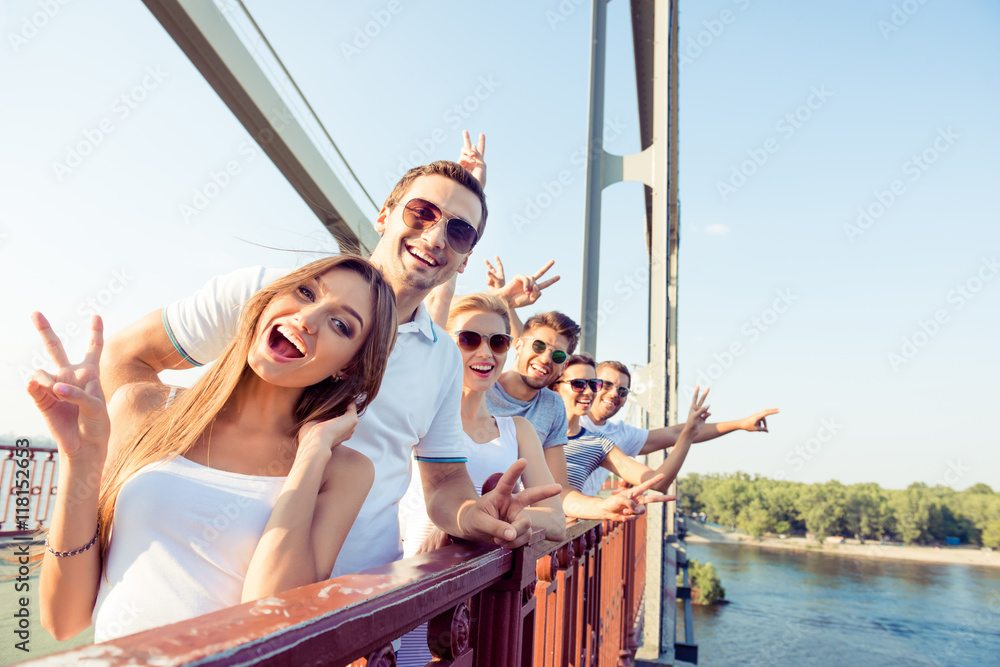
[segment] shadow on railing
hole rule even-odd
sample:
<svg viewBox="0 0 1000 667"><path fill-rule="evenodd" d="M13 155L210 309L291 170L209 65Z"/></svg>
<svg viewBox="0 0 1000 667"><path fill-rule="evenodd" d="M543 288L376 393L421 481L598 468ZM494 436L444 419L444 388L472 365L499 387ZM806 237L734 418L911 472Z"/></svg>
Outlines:
<svg viewBox="0 0 1000 667"><path fill-rule="evenodd" d="M25 664L178 665L304 665L395 665L390 642L428 620L428 644L441 666L538 666L631 664L641 636L640 620L645 567L645 516L627 524L586 521L569 526L567 539L560 543L544 541L540 530L535 530L528 545L512 552L466 542L363 572L319 583L168 626L42 658Z"/></svg>
<svg viewBox="0 0 1000 667"><path fill-rule="evenodd" d="M0 512L0 537L29 533L47 524L56 491L57 449L42 447L0 445L0 501L2 505Z"/></svg>

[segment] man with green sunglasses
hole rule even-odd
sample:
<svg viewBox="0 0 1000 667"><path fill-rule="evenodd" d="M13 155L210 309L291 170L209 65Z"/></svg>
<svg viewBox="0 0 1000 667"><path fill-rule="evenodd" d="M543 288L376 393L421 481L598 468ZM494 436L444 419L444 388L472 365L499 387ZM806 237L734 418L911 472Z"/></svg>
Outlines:
<svg viewBox="0 0 1000 667"><path fill-rule="evenodd" d="M627 520L644 511L637 498L645 488L640 487L605 498L584 495L569 485L564 448L567 442L568 422L565 405L557 393L546 389L561 375L568 357L576 349L580 327L569 317L555 310L531 316L524 324L520 337L513 343L516 359L514 368L505 372L489 390L486 397L487 409L494 416L521 416L531 422L541 440L546 461L555 481L563 486L562 500L567 516L613 520Z"/></svg>

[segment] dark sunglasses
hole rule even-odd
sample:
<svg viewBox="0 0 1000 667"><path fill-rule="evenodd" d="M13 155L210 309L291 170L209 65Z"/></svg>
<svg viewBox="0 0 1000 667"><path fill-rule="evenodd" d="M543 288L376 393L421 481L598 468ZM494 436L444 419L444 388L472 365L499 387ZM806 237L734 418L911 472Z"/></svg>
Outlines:
<svg viewBox="0 0 1000 667"><path fill-rule="evenodd" d="M602 388L603 381L599 379L592 379L588 380L582 379L574 379L572 380L564 380L558 381L554 384L566 383L570 384L572 390L578 393L583 392L585 388L589 385L592 392L596 393Z"/></svg>
<svg viewBox="0 0 1000 667"><path fill-rule="evenodd" d="M487 340L490 348L495 354L502 354L507 352L510 347L513 338L509 335L504 333L495 333L488 336L475 331L467 330L462 330L454 333L459 347L464 351L471 352L478 350L484 340Z"/></svg>
<svg viewBox="0 0 1000 667"><path fill-rule="evenodd" d="M469 253L478 242L478 233L474 226L466 221L456 217L447 218L440 207L423 199L415 198L410 200L404 205L402 217L405 224L412 229L419 230L430 229L443 220L446 220L446 236L449 246L456 252L462 254Z"/></svg>
<svg viewBox="0 0 1000 667"><path fill-rule="evenodd" d="M624 386L616 385L612 382L604 381L603 383L605 388L609 391L613 391L617 389L617 396L622 399L626 399L629 393L630 389Z"/></svg>
<svg viewBox="0 0 1000 667"><path fill-rule="evenodd" d="M553 363L557 364L561 364L566 361L568 355L565 351L552 348L551 357ZM534 353L542 355L549 346L543 341L536 339L529 339L532 340L531 348Z"/></svg>

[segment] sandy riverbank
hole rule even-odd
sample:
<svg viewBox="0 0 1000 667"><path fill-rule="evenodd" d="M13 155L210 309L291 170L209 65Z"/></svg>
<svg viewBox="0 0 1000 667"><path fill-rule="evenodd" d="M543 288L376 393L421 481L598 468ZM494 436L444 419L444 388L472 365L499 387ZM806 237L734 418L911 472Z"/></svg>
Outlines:
<svg viewBox="0 0 1000 667"><path fill-rule="evenodd" d="M805 551L858 558L911 560L926 562L1000 567L1000 551L988 552L974 546L943 547L939 549L921 546L896 546L873 543L860 544L857 540L849 539L843 544L819 544L815 541L799 537L790 537L785 539L767 538L757 541L742 533L730 533L720 529L688 520L686 542L693 544L710 542L725 543L742 543L748 546Z"/></svg>

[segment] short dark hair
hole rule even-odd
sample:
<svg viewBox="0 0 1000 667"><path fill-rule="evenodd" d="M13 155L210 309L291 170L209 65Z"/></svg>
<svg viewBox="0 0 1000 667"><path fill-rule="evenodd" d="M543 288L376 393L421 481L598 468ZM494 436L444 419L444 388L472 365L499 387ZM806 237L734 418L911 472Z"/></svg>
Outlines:
<svg viewBox="0 0 1000 667"><path fill-rule="evenodd" d="M482 214L477 231L480 239L484 233L487 215L487 208L485 196L482 186L470 172L456 162L442 160L410 169L403 175L386 198L384 206L389 207L400 202L417 178L429 175L439 175L450 179L465 187L474 193L480 201Z"/></svg>
<svg viewBox="0 0 1000 667"><path fill-rule="evenodd" d="M557 311L550 311L531 316L524 324L522 335L526 335L530 332L543 327L553 329L557 334L565 337L568 342L568 353L572 354L576 348L580 333L580 326L569 317Z"/></svg>
<svg viewBox="0 0 1000 667"><path fill-rule="evenodd" d="M610 368L626 376L631 384L631 376L629 370L623 363L611 360L613 361L604 361L597 365L596 370L598 372L603 368Z"/></svg>
<svg viewBox="0 0 1000 667"><path fill-rule="evenodd" d="M596 362L588 353L581 353L579 354L574 354L567 359L560 375L553 382L549 387L554 388L556 383L564 377L569 368L578 365L587 365L596 368Z"/></svg>

